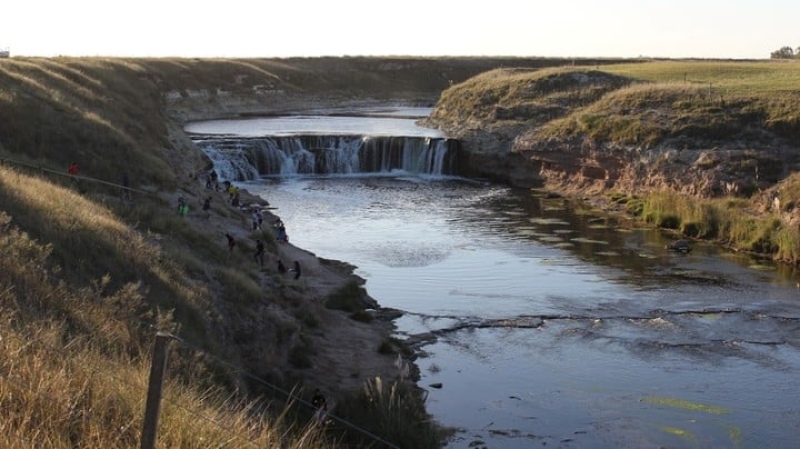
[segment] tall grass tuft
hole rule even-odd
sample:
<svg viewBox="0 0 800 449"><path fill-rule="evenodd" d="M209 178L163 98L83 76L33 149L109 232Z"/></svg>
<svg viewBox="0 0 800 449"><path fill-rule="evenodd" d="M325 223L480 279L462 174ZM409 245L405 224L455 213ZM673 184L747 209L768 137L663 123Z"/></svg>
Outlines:
<svg viewBox="0 0 800 449"><path fill-rule="evenodd" d="M151 330L146 323L153 322L175 331L166 320L155 320L145 305L142 286L134 282L115 289L105 277L84 288L71 289L58 279L58 265L53 261L52 246L42 244L14 225L14 217L0 210L0 251L6 256L0 259L0 395L4 417L0 424L0 447L89 448L138 448L149 370ZM269 414L265 405L248 401L218 387L199 389L193 380L195 370L203 372L198 360L180 360L181 351L171 351L170 371L174 374L166 384L159 430L159 444L165 447L211 447L236 446L318 448L332 447L315 428L298 426Z"/></svg>
<svg viewBox="0 0 800 449"><path fill-rule="evenodd" d="M679 211L682 207L683 200L677 195L669 191L659 191L646 196L642 204L642 209L641 216L645 221L658 227L677 230L680 226L681 222Z"/></svg>
<svg viewBox="0 0 800 449"><path fill-rule="evenodd" d="M368 305L365 299L368 296L366 291L357 281L352 280L341 287L329 295L325 304L327 308L341 310L353 313L364 310Z"/></svg>
<svg viewBox="0 0 800 449"><path fill-rule="evenodd" d="M752 202L747 200L722 198L712 199L689 198L672 191L659 191L643 196L640 218L656 226L677 231L683 236L706 239L715 239L731 248L794 263L800 260L800 230L794 225L774 214L755 214Z"/></svg>
<svg viewBox="0 0 800 449"><path fill-rule="evenodd" d="M775 238L777 242L777 250L775 256L777 259L790 262L796 265L800 260L800 229L796 226L782 226L777 230Z"/></svg>
<svg viewBox="0 0 800 449"><path fill-rule="evenodd" d="M444 430L435 425L425 410L423 404L416 395L421 395L420 391L407 384L395 381L387 382L378 377L365 384L361 392L355 399L337 407L336 412L338 416L360 423L370 432L395 445L403 441L403 447L412 447L422 449L440 447ZM353 432L346 432L342 438L343 442L359 446L372 443L361 434Z"/></svg>

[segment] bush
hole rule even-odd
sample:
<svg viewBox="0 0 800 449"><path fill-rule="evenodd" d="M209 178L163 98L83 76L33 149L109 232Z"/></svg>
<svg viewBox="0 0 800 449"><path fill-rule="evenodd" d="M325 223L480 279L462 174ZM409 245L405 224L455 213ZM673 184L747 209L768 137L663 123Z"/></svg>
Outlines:
<svg viewBox="0 0 800 449"><path fill-rule="evenodd" d="M438 427L427 413L419 390L408 384L397 382L384 382L380 377L366 383L362 391L356 397L341 404L338 409L338 416L359 423L366 429L391 443L404 447L422 449L440 447L448 431ZM375 442L364 440L364 435L348 432L341 435L342 442L358 448Z"/></svg>
<svg viewBox="0 0 800 449"><path fill-rule="evenodd" d="M329 296L325 304L327 308L341 310L353 313L363 310L370 305L367 300L367 291L356 281L354 280L349 282Z"/></svg>
<svg viewBox="0 0 800 449"><path fill-rule="evenodd" d="M365 310L359 310L350 314L350 318L356 321L367 323L372 322L374 318L372 314Z"/></svg>
<svg viewBox="0 0 800 449"><path fill-rule="evenodd" d="M301 335L300 341L289 351L289 363L294 367L300 369L307 369L313 367L312 357L315 353L310 341L305 335Z"/></svg>

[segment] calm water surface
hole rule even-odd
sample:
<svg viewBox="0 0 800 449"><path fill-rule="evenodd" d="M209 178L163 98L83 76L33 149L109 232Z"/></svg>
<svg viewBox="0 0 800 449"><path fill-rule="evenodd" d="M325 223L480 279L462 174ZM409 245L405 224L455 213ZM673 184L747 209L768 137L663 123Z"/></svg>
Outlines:
<svg viewBox="0 0 800 449"><path fill-rule="evenodd" d="M688 255L665 252L666 237L654 231L627 229L585 213L565 201L478 182L385 177L269 180L245 186L277 207L293 243L322 257L345 260L357 266L370 294L383 305L409 312L397 322L401 336L435 331L439 340L422 348L428 355L416 361L422 372L421 386L429 389L428 409L440 423L461 429L448 447L526 448L531 447L793 447L800 440L799 369L800 303L792 274L718 253L714 247L698 246ZM428 387L442 382L442 389Z"/></svg>
<svg viewBox="0 0 800 449"><path fill-rule="evenodd" d="M414 119L427 116L430 112L430 108L376 108L367 110L361 109L357 112L362 115L357 119L344 114L355 112L348 110L338 111L339 115L316 115L312 114L244 119L219 120L190 123L185 128L186 132L198 134L221 134L245 137L308 135L350 135L383 136L432 137L444 137L443 133L437 130L415 126ZM329 113L336 113L337 111L325 111Z"/></svg>
<svg viewBox="0 0 800 449"><path fill-rule="evenodd" d="M795 286L798 275L785 268L762 265L698 244L689 255L664 251L668 238L656 231L636 229L586 213L577 205L525 191L455 179L428 179L386 174L382 176L274 179L245 184L246 188L268 200L286 224L292 242L323 257L356 264L370 294L384 306L407 311L397 322L399 336L436 335L416 362L422 373L419 385L429 391L427 407L437 421L459 430L447 447L459 448L795 448L800 440L800 292ZM190 132L252 136L345 131L396 135L427 135L406 118L428 112L384 110L369 111L360 119L337 117L305 117L191 124Z"/></svg>

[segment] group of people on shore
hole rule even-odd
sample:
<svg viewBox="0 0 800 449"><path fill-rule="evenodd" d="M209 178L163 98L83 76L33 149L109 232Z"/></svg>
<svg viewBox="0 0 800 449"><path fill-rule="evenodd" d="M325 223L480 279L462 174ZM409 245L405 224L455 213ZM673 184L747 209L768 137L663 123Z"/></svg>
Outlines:
<svg viewBox="0 0 800 449"><path fill-rule="evenodd" d="M301 272L299 261L295 261L292 269L287 269L282 260L278 258L277 265L278 274L292 274L294 279L296 280L300 278ZM254 255L254 260L262 267L264 266L265 248L264 242L260 239L256 239L256 247ZM229 247L230 245L230 238L229 240Z"/></svg>
<svg viewBox="0 0 800 449"><path fill-rule="evenodd" d="M328 425L331 421L328 416L329 410L327 401L319 388L313 392L311 403L315 409L314 420L318 425ZM261 231L264 219L264 212L260 206L251 206L243 209L250 212L251 232ZM300 262L295 260L291 268L287 268L282 259L278 258L277 263L277 272L281 275L291 275L294 280L298 280L302 274ZM262 239L257 238L255 244L254 260L260 267L264 266L266 255L266 245ZM229 181L225 181L223 191L229 194L229 203L233 206L239 208L239 189L232 185ZM276 234L276 240L281 243L288 243L288 236L285 225L279 217L273 224ZM206 178L206 188L220 191L217 173L211 169ZM237 239L229 232L225 233L228 250L232 253L237 246ZM179 214L183 216L188 215L188 205L184 197L180 195L178 200ZM212 197L208 196L203 201L203 209L209 217Z"/></svg>
<svg viewBox="0 0 800 449"><path fill-rule="evenodd" d="M274 227L276 230L276 240L281 243L288 243L288 234L286 233L286 229L284 224L279 217L274 223Z"/></svg>
<svg viewBox="0 0 800 449"><path fill-rule="evenodd" d="M261 231L264 219L264 213L261 207L256 205L241 209L250 213L251 231ZM233 206L239 208L240 196L239 189L227 180L222 183L222 191L228 194L228 202ZM299 261L294 261L292 268L288 269L280 258L277 262L277 269L279 274L283 275L287 274L292 275L295 280L299 279L301 275L301 269ZM259 266L264 267L266 255L266 245L262 239L256 239L253 259ZM281 243L288 243L288 237L285 226L281 219L277 218L273 225L276 233L276 240ZM205 188L220 191L219 177L214 169L207 173L205 181ZM178 199L178 213L183 216L188 215L188 204L181 194ZM225 235L229 252L233 252L237 245L237 239L228 231ZM203 201L203 209L209 219L212 197L208 196Z"/></svg>

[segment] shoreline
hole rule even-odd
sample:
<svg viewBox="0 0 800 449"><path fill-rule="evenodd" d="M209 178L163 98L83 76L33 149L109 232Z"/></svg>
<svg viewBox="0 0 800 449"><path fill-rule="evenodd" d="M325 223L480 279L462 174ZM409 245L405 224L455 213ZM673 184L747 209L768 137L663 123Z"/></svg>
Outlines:
<svg viewBox="0 0 800 449"><path fill-rule="evenodd" d="M294 324L302 329L304 320L316 323L303 334L311 343L310 367L297 369L289 367L290 377L301 379L307 389L321 388L329 397L342 397L361 389L366 382L378 377L386 381L399 379L399 370L396 365L397 353L387 355L378 351L390 339L396 327L394 320L403 314L399 310L382 308L378 301L367 294L365 299L374 306L370 312L372 319L367 323L352 319L349 313L325 307L325 302L331 294L353 282L363 286L365 280L354 274L355 267L346 261L324 259L289 242L277 243L273 246L268 244L264 267L259 270L260 283L268 295L255 311L260 315L279 315L283 320L299 322ZM229 232L236 240L238 251L254 251L254 238L260 234L251 229L248 208L259 207L263 209L264 220L261 232L272 232L272 225L280 216L279 210L269 207L269 202L243 188L239 189L240 207L235 207L226 201L227 193L206 189L203 180L195 178L186 193L197 197L212 196L212 214L208 220L194 218L195 223L205 234L217 236L219 246L226 246L224 235ZM277 272L277 260L282 260L287 267L297 261L302 268L302 275L297 281ZM254 335L261 345L268 345L272 341L267 328ZM271 367L269 371L286 374L286 369ZM224 212L213 213L223 202ZM276 302L269 299L269 294L277 296Z"/></svg>

